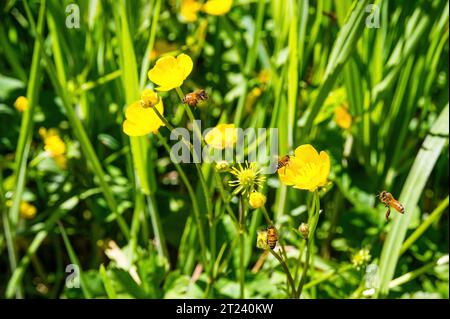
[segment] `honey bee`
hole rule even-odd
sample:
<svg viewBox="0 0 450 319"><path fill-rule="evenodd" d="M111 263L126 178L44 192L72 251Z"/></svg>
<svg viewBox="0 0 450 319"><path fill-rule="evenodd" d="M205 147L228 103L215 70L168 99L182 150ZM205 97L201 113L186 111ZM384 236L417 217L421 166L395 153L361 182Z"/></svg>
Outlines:
<svg viewBox="0 0 450 319"><path fill-rule="evenodd" d="M391 193L384 191L383 191L378 195L382 203L388 208L386 214L386 218L388 221L390 214L391 208L393 208L397 211L402 214L404 213L404 207L400 202L395 199Z"/></svg>
<svg viewBox="0 0 450 319"><path fill-rule="evenodd" d="M277 231L273 225L272 225L268 227L267 232L267 245L273 250L276 246L278 239Z"/></svg>
<svg viewBox="0 0 450 319"><path fill-rule="evenodd" d="M200 89L193 92L189 93L183 97L182 102L189 105L189 106L193 107L197 106L198 103L207 99L208 99L208 95L205 90L201 89Z"/></svg>
<svg viewBox="0 0 450 319"><path fill-rule="evenodd" d="M290 160L290 156L289 155L285 155L279 159L277 163L277 170L278 170L283 167L285 167L285 172L286 174L286 169L289 164Z"/></svg>

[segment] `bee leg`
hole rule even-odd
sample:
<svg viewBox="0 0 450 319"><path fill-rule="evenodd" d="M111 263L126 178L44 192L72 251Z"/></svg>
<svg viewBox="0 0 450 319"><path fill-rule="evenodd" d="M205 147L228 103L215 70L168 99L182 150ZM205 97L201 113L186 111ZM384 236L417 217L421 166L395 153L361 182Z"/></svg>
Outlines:
<svg viewBox="0 0 450 319"><path fill-rule="evenodd" d="M390 212L391 210L389 206L386 212L386 220L388 221L389 220Z"/></svg>

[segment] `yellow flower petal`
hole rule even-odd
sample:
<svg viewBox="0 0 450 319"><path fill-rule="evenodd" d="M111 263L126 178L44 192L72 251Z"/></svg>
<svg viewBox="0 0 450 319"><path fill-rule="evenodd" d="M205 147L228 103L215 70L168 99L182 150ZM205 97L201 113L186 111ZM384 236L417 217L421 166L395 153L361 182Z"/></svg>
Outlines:
<svg viewBox="0 0 450 319"><path fill-rule="evenodd" d="M180 87L192 70L193 66L192 59L188 55L184 54L180 54L177 58L170 56L163 57L157 60L155 66L148 72L148 76L151 81L155 83L160 86L155 90L162 91L168 91L174 88Z"/></svg>
<svg viewBox="0 0 450 319"><path fill-rule="evenodd" d="M152 107L145 108L141 105L140 100L131 104L127 109L125 113L126 119L123 124L123 129L125 133L130 136L143 136L156 131L164 124L155 112ZM164 110L163 104L161 98L155 107L159 112L161 114L163 114Z"/></svg>
<svg viewBox="0 0 450 319"><path fill-rule="evenodd" d="M221 15L225 14L230 11L233 1L231 0L208 0L203 6L203 11L208 14L213 15Z"/></svg>
<svg viewBox="0 0 450 319"><path fill-rule="evenodd" d="M183 80L187 78L191 72L193 68L193 62L191 58L188 55L184 54L180 54L177 58L177 62L179 66L182 70L183 74Z"/></svg>
<svg viewBox="0 0 450 319"><path fill-rule="evenodd" d="M237 131L234 124L219 124L205 135L205 142L212 147L218 149L222 149L226 147L231 147L236 143L237 137Z"/></svg>
<svg viewBox="0 0 450 319"><path fill-rule="evenodd" d="M330 161L330 159L327 153L323 151L321 151L320 154L320 160L323 166L322 167L320 171L321 175L320 176L321 182L319 186L323 186L326 184L328 177L330 173L331 166Z"/></svg>
<svg viewBox="0 0 450 319"><path fill-rule="evenodd" d="M300 146L296 148L295 153L295 157L299 160L303 162L314 162L318 160L319 159L319 155L315 148L311 145L310 144L306 144Z"/></svg>
<svg viewBox="0 0 450 319"><path fill-rule="evenodd" d="M345 129L349 129L351 125L352 121L352 118L346 107L341 105L335 108L335 121L341 128Z"/></svg>
<svg viewBox="0 0 450 319"><path fill-rule="evenodd" d="M288 165L279 169L278 172L281 182L286 185L305 190L314 191L319 187L325 186L330 172L330 158L326 152L322 151L318 154L313 146L306 144L307 145L302 145L296 148L295 155L290 157Z"/></svg>
<svg viewBox="0 0 450 319"><path fill-rule="evenodd" d="M14 104L15 107L18 111L23 112L29 108L29 103L27 98L23 96L19 96L16 100Z"/></svg>
<svg viewBox="0 0 450 319"><path fill-rule="evenodd" d="M195 0L182 0L181 5L181 15L184 19L185 21L189 22L193 22L197 20L197 14L200 9L201 9L201 4Z"/></svg>

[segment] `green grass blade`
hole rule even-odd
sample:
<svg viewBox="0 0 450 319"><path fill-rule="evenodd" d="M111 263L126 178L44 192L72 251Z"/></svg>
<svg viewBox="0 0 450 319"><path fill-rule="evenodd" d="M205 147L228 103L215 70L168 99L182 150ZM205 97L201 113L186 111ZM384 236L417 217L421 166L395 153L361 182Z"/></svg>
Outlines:
<svg viewBox="0 0 450 319"><path fill-rule="evenodd" d="M305 139L310 132L317 114L318 115L323 103L332 89L343 67L348 60L356 46L360 36L365 27L365 22L366 14L365 9L370 1L366 0L362 0L354 2L354 7L346 23L345 23L340 31L331 51L324 77L323 83L317 96L310 107L306 118L306 122L303 131L305 133L303 139Z"/></svg>
<svg viewBox="0 0 450 319"><path fill-rule="evenodd" d="M429 134L424 141L422 147L419 151L411 168L402 190L399 201L403 203L405 207L405 214L393 220L393 224L384 244L381 255L379 268L380 280L380 290L376 293L385 296L389 293L389 284L394 275L396 266L400 255L400 251L409 225L416 207L429 176L448 138L449 105L447 104L434 124Z"/></svg>
<svg viewBox="0 0 450 319"><path fill-rule="evenodd" d="M67 116L75 135L79 141L82 149L93 171L97 178L108 205L115 216L119 226L124 236L128 238L129 236L129 230L125 221L118 211L116 202L111 188L98 158L81 121L78 117L70 102L71 100L67 91L67 83L60 83L57 74L62 73L56 71L55 67L50 59L46 54L43 47L44 41L40 33L36 33L36 38L40 45L42 56L45 62L46 69L54 88L61 99ZM36 29L34 21L27 3L24 2L30 24L32 25L33 29ZM61 52L55 51L54 54L58 54ZM52 40L56 41L57 37Z"/></svg>
<svg viewBox="0 0 450 319"><path fill-rule="evenodd" d="M409 236L407 240L405 240L402 246L400 251L400 255L407 251L412 244L436 221L438 220L445 211L449 204L449 196L447 196L424 221L422 221L419 227Z"/></svg>
<svg viewBox="0 0 450 319"><path fill-rule="evenodd" d="M85 279L81 265L77 256L72 246L70 241L62 224L58 222L58 224L65 246L70 260L72 264L78 266L80 279L80 286L84 296L87 299L91 299L92 297L87 285L87 281Z"/></svg>
<svg viewBox="0 0 450 319"><path fill-rule="evenodd" d="M12 298L18 286L19 286L31 260L32 256L34 256L42 243L47 237L49 233L54 227L57 221L74 208L78 202L77 196L75 196L68 199L62 203L57 206L53 211L49 217L44 223L43 227L38 232L33 239L27 249L25 254L22 258L18 264L17 268L15 269L8 282L5 294L7 298Z"/></svg>
<svg viewBox="0 0 450 319"><path fill-rule="evenodd" d="M99 269L99 273L102 279L105 289L106 292L109 299L116 299L117 296L114 288L110 279L109 278L105 268L103 264L101 264Z"/></svg>

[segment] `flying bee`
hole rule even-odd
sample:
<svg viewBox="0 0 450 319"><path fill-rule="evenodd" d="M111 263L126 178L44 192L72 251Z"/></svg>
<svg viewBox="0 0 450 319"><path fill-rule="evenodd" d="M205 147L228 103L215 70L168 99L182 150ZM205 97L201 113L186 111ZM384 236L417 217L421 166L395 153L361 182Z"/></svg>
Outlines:
<svg viewBox="0 0 450 319"><path fill-rule="evenodd" d="M386 218L388 221L390 214L391 208L393 208L397 211L402 214L404 213L404 207L400 202L395 199L391 193L384 191L383 191L378 195L382 203L388 208L386 214Z"/></svg>
<svg viewBox="0 0 450 319"><path fill-rule="evenodd" d="M182 102L189 105L189 106L193 107L197 106L197 104L208 99L208 95L205 90L201 89L200 89L193 92L189 93L183 97Z"/></svg>
<svg viewBox="0 0 450 319"><path fill-rule="evenodd" d="M267 245L273 250L276 246L278 239L277 231L273 225L272 225L268 227L267 232Z"/></svg>
<svg viewBox="0 0 450 319"><path fill-rule="evenodd" d="M277 170L278 170L283 167L285 168L285 172L283 173L286 173L287 166L288 166L290 161L290 157L289 155L285 155L279 159L277 163Z"/></svg>

